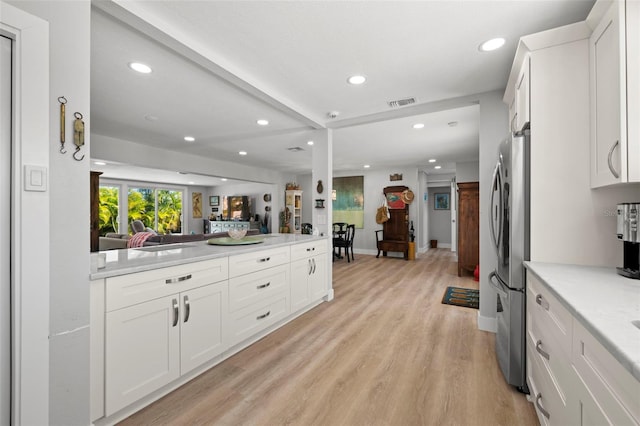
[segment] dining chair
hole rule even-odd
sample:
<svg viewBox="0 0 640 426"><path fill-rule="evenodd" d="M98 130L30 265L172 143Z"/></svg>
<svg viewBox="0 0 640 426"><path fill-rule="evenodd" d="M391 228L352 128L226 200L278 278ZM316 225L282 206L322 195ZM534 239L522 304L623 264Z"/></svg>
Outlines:
<svg viewBox="0 0 640 426"><path fill-rule="evenodd" d="M342 258L340 255L342 247L344 248L346 257L349 264L351 260L355 260L353 252L353 244L355 232L355 225L350 224L346 226L344 233L341 238L334 238L333 242L334 246L334 253L336 248L338 249L338 258ZM351 249L351 255L349 252Z"/></svg>

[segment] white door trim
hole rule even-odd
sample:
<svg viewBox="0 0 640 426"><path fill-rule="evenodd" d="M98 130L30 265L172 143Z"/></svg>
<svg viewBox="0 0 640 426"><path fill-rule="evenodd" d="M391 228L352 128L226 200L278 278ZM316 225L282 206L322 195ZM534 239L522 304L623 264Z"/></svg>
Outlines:
<svg viewBox="0 0 640 426"><path fill-rule="evenodd" d="M11 250L13 326L12 331L12 424L49 424L49 414L49 191L39 192L24 191L24 166L29 164L45 168L44 180L48 180L49 158L49 26L47 22L4 2L0 2L0 31L14 39L14 89L13 120L11 220L12 238Z"/></svg>

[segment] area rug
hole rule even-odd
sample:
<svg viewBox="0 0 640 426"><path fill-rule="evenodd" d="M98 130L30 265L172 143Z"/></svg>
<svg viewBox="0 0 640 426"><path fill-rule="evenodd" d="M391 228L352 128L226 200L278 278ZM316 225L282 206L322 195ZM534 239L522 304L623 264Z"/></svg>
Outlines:
<svg viewBox="0 0 640 426"><path fill-rule="evenodd" d="M454 287L447 287L442 300L442 304L447 304L466 307L478 309L479 307L479 290L466 288Z"/></svg>
<svg viewBox="0 0 640 426"><path fill-rule="evenodd" d="M479 290L466 288L454 287L447 287L444 295L442 301L443 304L447 304L478 309L479 307ZM502 312L503 310L499 296L497 296L497 312Z"/></svg>

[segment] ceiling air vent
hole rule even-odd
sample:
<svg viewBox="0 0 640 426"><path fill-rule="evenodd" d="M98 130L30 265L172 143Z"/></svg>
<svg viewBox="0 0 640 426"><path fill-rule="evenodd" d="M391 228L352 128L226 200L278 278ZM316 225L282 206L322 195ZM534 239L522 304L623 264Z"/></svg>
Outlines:
<svg viewBox="0 0 640 426"><path fill-rule="evenodd" d="M405 99L396 100L392 101L389 101L388 104L391 107L399 107L408 105L413 104L416 102L415 98L407 98Z"/></svg>
<svg viewBox="0 0 640 426"><path fill-rule="evenodd" d="M305 150L301 147L290 147L286 149L292 152L298 152L303 151Z"/></svg>

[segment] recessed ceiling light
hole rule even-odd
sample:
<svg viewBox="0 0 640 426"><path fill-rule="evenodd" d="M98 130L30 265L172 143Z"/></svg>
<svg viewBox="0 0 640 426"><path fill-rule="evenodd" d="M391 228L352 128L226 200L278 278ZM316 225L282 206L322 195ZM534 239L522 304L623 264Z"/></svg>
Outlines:
<svg viewBox="0 0 640 426"><path fill-rule="evenodd" d="M185 141L190 142L194 142L195 140L195 138L191 136L185 136L184 139Z"/></svg>
<svg viewBox="0 0 640 426"><path fill-rule="evenodd" d="M433 163L437 161L438 160L431 158L433 159L429 159L428 161L429 163Z"/></svg>
<svg viewBox="0 0 640 426"><path fill-rule="evenodd" d="M247 152L245 151L239 151L239 152L238 154L242 156L246 156L247 154Z"/></svg>
<svg viewBox="0 0 640 426"><path fill-rule="evenodd" d="M314 142L310 140L310 141L307 142L307 145L311 146L314 145Z"/></svg>
<svg viewBox="0 0 640 426"><path fill-rule="evenodd" d="M99 165L102 166L107 164L104 162L99 161L95 161L94 163L95 165Z"/></svg>
<svg viewBox="0 0 640 426"><path fill-rule="evenodd" d="M131 68L131 69L140 73L147 74L152 72L152 69L147 65L142 63L136 62L132 62L127 65Z"/></svg>
<svg viewBox="0 0 640 426"><path fill-rule="evenodd" d="M425 127L426 126L422 123L417 123L413 125L413 128L416 129L421 129Z"/></svg>
<svg viewBox="0 0 640 426"><path fill-rule="evenodd" d="M435 166L434 169L441 169L441 166L437 165L439 166Z"/></svg>
<svg viewBox="0 0 640 426"><path fill-rule="evenodd" d="M257 119L257 124L263 126L265 126L269 124L269 121L265 119L259 119L258 121Z"/></svg>
<svg viewBox="0 0 640 426"><path fill-rule="evenodd" d="M503 46L505 42L505 38L496 38L486 41L480 45L478 49L481 51L486 52L495 50Z"/></svg>
<svg viewBox="0 0 640 426"><path fill-rule="evenodd" d="M362 84L366 81L366 77L361 75L354 75L350 77L347 79L348 83L354 85L358 85Z"/></svg>
<svg viewBox="0 0 640 426"><path fill-rule="evenodd" d="M368 164L366 164L362 167L366 168L370 168L370 165Z"/></svg>
<svg viewBox="0 0 640 426"><path fill-rule="evenodd" d="M196 183L194 181L190 181L189 180L188 184L192 185Z"/></svg>
<svg viewBox="0 0 640 426"><path fill-rule="evenodd" d="M221 178L222 179L220 180L225 182L229 179L225 178Z"/></svg>

